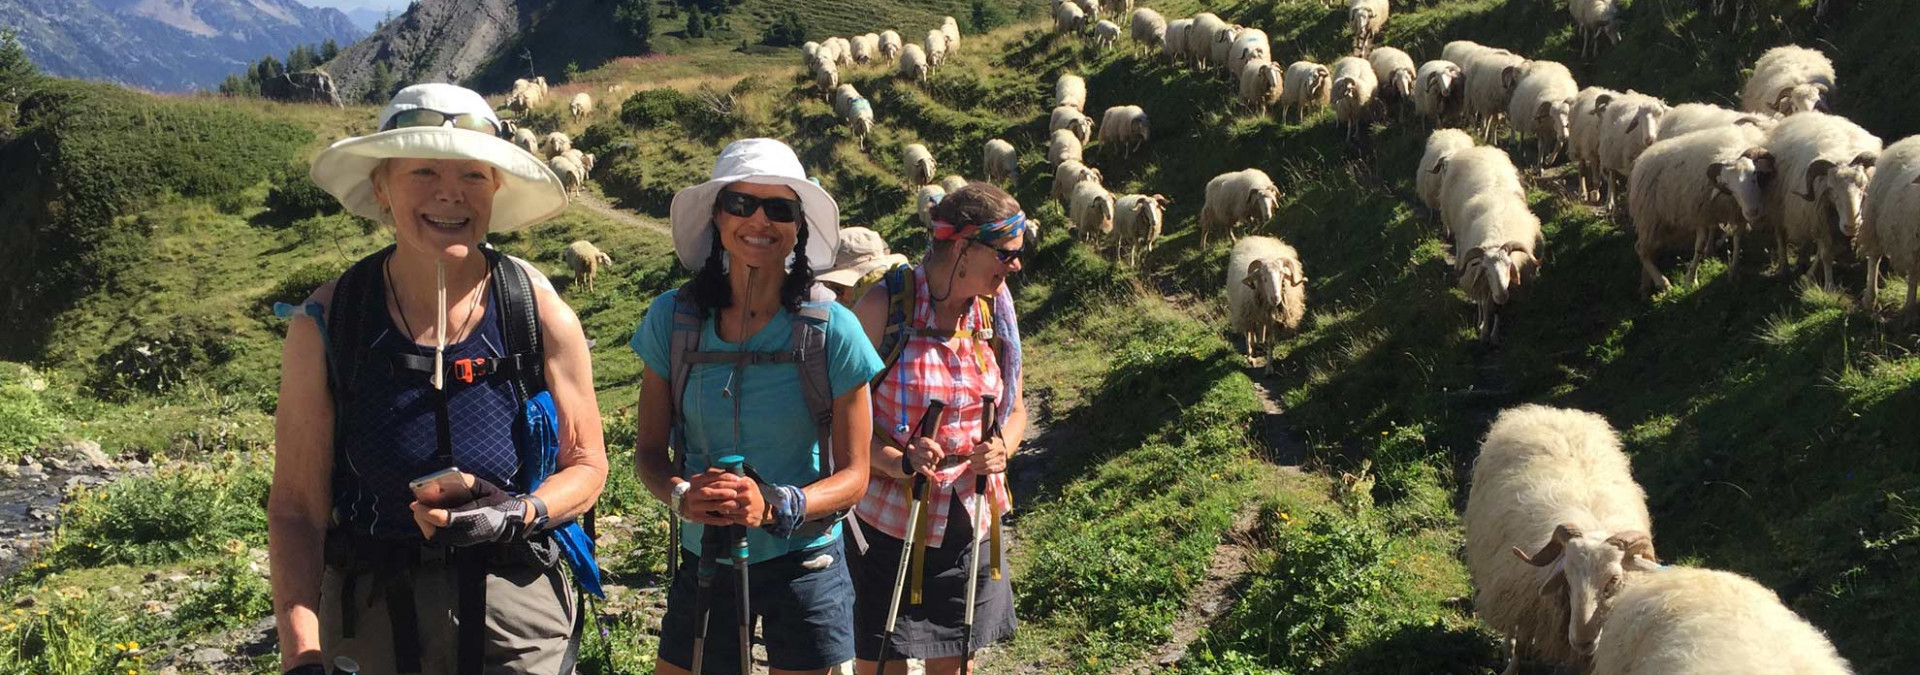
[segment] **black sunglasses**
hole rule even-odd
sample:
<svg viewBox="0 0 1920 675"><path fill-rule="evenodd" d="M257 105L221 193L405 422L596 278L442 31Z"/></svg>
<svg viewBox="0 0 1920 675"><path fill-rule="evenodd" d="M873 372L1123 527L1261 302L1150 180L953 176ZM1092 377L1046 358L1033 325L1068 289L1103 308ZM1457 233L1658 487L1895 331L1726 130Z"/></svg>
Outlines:
<svg viewBox="0 0 1920 675"><path fill-rule="evenodd" d="M723 191L719 193L717 202L722 211L734 216L744 218L749 217L764 207L766 216L769 221L786 223L797 222L802 206L799 200L779 197L761 197L733 191Z"/></svg>
<svg viewBox="0 0 1920 675"><path fill-rule="evenodd" d="M969 242L977 244L994 252L1000 263L1004 265L1009 265L1020 259L1025 255L1026 251L1025 247L1014 249L1004 249L994 246L982 243L975 240L969 240Z"/></svg>
<svg viewBox="0 0 1920 675"><path fill-rule="evenodd" d="M382 128L381 131L410 127L437 127L450 125L454 127L484 133L498 137L504 135L503 128L488 117L474 113L462 113L454 114L423 108L417 108L399 112L392 116Z"/></svg>

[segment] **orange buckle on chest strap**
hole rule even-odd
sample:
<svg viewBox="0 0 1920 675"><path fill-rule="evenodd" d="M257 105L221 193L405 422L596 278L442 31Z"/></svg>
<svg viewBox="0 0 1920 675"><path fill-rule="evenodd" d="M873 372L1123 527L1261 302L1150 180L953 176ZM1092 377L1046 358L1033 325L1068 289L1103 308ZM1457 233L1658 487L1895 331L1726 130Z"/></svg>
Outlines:
<svg viewBox="0 0 1920 675"><path fill-rule="evenodd" d="M455 378L470 386L477 375L484 376L491 373L493 369L488 367L489 360L485 358L462 358L453 362Z"/></svg>

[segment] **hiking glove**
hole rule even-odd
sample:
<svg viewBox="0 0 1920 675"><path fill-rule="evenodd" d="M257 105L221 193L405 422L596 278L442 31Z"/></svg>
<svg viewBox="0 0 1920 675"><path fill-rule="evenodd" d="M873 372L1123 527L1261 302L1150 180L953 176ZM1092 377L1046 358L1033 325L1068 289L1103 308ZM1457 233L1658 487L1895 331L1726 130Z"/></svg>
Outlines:
<svg viewBox="0 0 1920 675"><path fill-rule="evenodd" d="M479 544L525 540L532 529L526 523L525 516L530 506L526 501L513 497L487 480L476 478L472 490L474 500L449 509L449 524L434 531L433 541L453 546L471 546Z"/></svg>

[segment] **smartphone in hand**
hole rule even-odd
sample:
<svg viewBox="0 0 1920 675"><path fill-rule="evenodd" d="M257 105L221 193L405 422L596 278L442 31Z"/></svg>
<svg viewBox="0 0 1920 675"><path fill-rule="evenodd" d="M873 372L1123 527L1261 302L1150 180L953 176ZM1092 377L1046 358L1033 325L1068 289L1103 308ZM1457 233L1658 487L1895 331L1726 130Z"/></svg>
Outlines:
<svg viewBox="0 0 1920 675"><path fill-rule="evenodd" d="M472 478L453 466L412 480L409 485L416 499L422 504L432 507L447 507L465 503L472 500L471 492Z"/></svg>

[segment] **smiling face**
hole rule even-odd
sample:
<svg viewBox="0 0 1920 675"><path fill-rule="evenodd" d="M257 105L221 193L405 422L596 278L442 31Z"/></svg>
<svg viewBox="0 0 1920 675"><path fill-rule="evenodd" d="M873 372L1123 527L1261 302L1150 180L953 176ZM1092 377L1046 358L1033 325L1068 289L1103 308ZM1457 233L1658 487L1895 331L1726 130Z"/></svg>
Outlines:
<svg viewBox="0 0 1920 675"><path fill-rule="evenodd" d="M732 262L752 268L784 270L786 258L793 253L800 223L772 221L767 216L767 206L763 204L751 214L744 217L734 215L720 209L717 202L712 215L721 244ZM724 187L723 192L729 191L760 198L799 199L794 190L788 186L737 182Z"/></svg>
<svg viewBox="0 0 1920 675"><path fill-rule="evenodd" d="M1024 246L1026 234L990 245L970 240L956 243L954 250L958 256L955 264L967 273L964 278L956 276L953 282L955 294L964 297L989 296L994 294L1005 281L1008 276L1021 270L1023 263L1018 257L1003 263L996 251L1010 251L1019 250Z"/></svg>
<svg viewBox="0 0 1920 675"><path fill-rule="evenodd" d="M390 217L399 246L437 256L464 258L482 241L489 228L495 194L502 185L498 170L486 162L471 160L454 160L395 158L384 162L374 170L372 180L376 200Z"/></svg>

